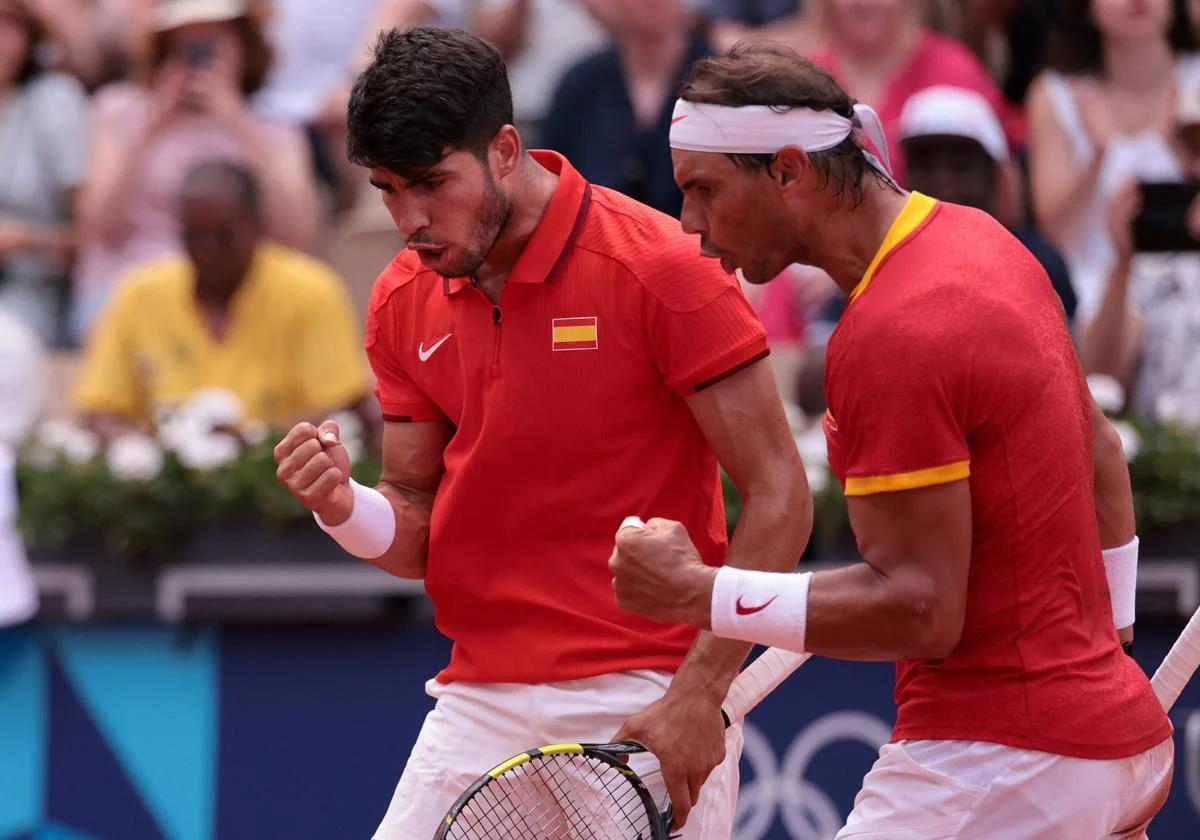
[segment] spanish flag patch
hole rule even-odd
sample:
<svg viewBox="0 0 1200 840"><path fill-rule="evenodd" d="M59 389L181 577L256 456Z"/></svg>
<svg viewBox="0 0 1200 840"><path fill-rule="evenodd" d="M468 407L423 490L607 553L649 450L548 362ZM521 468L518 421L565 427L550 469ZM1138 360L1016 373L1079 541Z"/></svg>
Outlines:
<svg viewBox="0 0 1200 840"><path fill-rule="evenodd" d="M552 319L552 351L589 350L598 349L598 317L590 317L560 318Z"/></svg>

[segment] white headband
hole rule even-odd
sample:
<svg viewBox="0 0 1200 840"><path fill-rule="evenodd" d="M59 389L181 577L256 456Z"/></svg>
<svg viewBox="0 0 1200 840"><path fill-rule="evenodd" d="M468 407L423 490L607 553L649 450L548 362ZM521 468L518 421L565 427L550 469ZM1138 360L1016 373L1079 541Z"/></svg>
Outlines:
<svg viewBox="0 0 1200 840"><path fill-rule="evenodd" d="M809 152L827 151L845 140L856 126L862 127L884 158L882 165L872 154L864 150L868 161L890 179L891 170L886 139L879 116L870 106L860 103L854 106L855 120L849 119L829 110L820 111L801 107L782 110L760 105L733 107L691 102L679 98L676 102L671 122L669 140L671 148L690 151L737 154L773 154L788 146L795 146Z"/></svg>

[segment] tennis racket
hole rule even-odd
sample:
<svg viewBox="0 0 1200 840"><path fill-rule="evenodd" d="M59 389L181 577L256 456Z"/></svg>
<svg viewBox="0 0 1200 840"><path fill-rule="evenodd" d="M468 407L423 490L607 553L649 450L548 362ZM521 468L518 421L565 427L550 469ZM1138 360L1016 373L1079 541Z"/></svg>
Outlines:
<svg viewBox="0 0 1200 840"><path fill-rule="evenodd" d="M484 774L455 802L437 829L435 840L661 840L668 840L672 811L669 801L661 811L641 778L625 762L626 757L647 751L637 743L591 744L551 744L516 755ZM727 727L740 720L810 656L771 647L735 678L721 710ZM630 516L621 527L641 527L641 521Z"/></svg>
<svg viewBox="0 0 1200 840"><path fill-rule="evenodd" d="M1200 665L1200 610L1196 611L1151 679L1151 684L1164 709L1169 711L1176 701L1183 688Z"/></svg>

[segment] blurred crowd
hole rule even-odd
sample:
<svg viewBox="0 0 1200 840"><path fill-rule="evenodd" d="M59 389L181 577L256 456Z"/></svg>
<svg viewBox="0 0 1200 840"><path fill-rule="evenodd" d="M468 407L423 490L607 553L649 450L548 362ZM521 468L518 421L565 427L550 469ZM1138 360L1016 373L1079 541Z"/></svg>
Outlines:
<svg viewBox="0 0 1200 840"><path fill-rule="evenodd" d="M494 42L509 63L517 123L528 145L562 151L587 178L677 215L682 200L673 180L667 135L675 88L691 62L748 37L785 41L825 67L858 99L874 106L885 124L898 181L937 198L979 207L999 218L1042 262L1063 303L1086 367L1123 382L1133 409L1148 417L1173 416L1200 404L1200 209L1191 180L1200 176L1200 2L1191 0L308 0L0 0L0 333L25 330L72 362L71 409L106 438L153 426L158 411L212 385L236 392L254 418L275 426L369 403L369 380L360 346L361 317L373 278L402 243L364 176L345 161L345 112L351 84L380 28L424 24L463 26ZM809 414L820 413L823 345L843 304L833 282L811 267L795 266L769 286L746 289L770 332L782 392Z"/></svg>

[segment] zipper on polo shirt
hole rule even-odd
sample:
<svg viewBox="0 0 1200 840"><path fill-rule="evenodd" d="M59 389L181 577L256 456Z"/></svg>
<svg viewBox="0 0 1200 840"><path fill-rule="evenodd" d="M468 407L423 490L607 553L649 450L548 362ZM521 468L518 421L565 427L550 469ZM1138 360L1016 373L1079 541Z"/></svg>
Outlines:
<svg viewBox="0 0 1200 840"><path fill-rule="evenodd" d="M503 311L499 305L492 304L492 320L495 328L494 349L492 365L492 372L494 376L498 376L500 372L500 355Z"/></svg>

